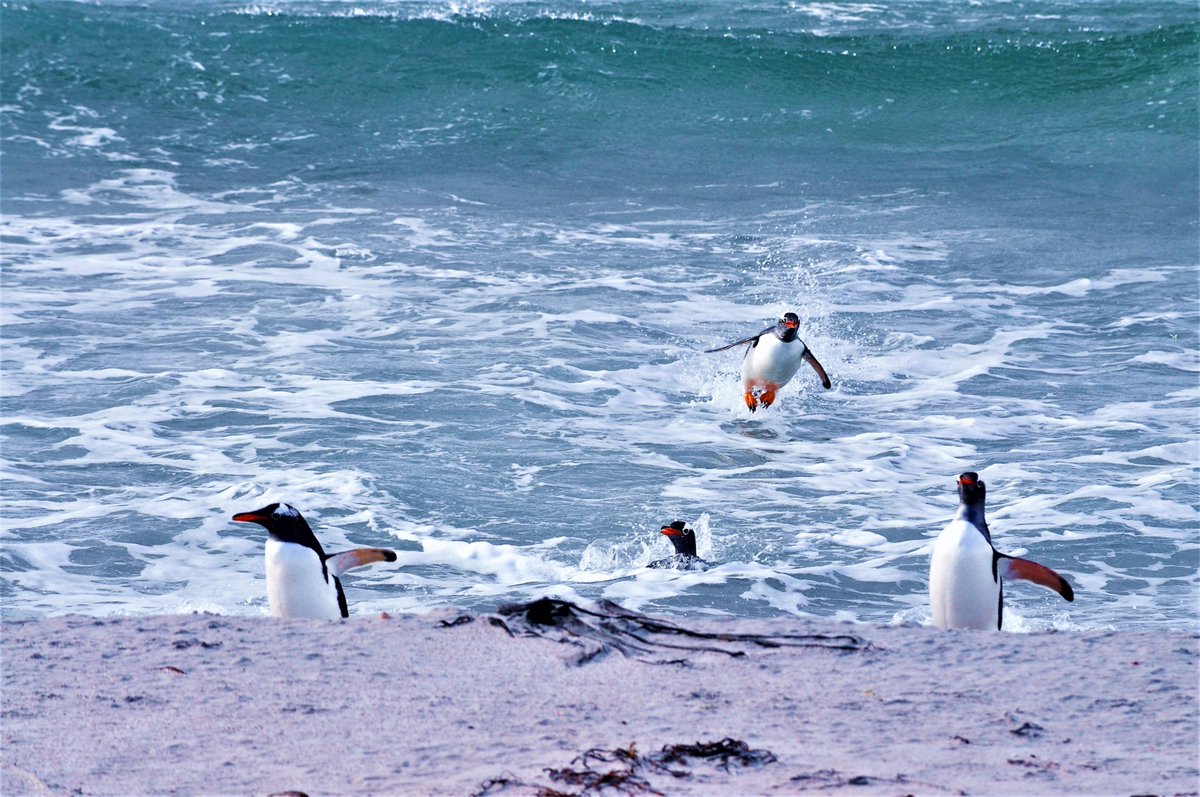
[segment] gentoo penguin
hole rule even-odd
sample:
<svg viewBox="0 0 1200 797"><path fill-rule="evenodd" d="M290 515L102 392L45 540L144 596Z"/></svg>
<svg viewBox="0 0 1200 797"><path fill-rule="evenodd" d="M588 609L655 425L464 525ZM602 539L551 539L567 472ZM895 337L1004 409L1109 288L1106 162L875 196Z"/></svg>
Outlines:
<svg viewBox="0 0 1200 797"><path fill-rule="evenodd" d="M395 561L397 557L393 551L379 548L362 548L328 556L300 512L286 503L272 503L258 510L234 514L232 521L258 523L268 530L265 554L268 600L273 615L282 618L338 619L350 616L339 576L348 570L379 561Z"/></svg>
<svg viewBox="0 0 1200 797"><path fill-rule="evenodd" d="M662 526L660 533L668 537L675 549L675 554L670 557L652 562L647 566L651 568L685 570L707 570L711 564L698 557L695 533L693 529L687 527L684 521L675 521L671 524Z"/></svg>
<svg viewBox="0 0 1200 797"><path fill-rule="evenodd" d="M958 477L959 507L954 517L942 531L935 542L931 559L929 587L934 625L944 628L1001 628L1003 620L1003 585L1005 580L1025 579L1054 590L1069 602L1074 600L1073 590L1068 582L1051 569L1031 561L1002 554L993 547L989 529L985 519L985 485L975 472L965 472Z"/></svg>
<svg viewBox="0 0 1200 797"><path fill-rule="evenodd" d="M777 392L790 381L800 367L801 361L805 361L816 371L824 388L829 390L831 382L822 366L805 344L797 335L799 320L795 313L788 312L774 325L754 335L723 346L708 350L707 353L718 352L749 343L742 365L742 375L745 403L752 413L760 406L767 408L775 402Z"/></svg>

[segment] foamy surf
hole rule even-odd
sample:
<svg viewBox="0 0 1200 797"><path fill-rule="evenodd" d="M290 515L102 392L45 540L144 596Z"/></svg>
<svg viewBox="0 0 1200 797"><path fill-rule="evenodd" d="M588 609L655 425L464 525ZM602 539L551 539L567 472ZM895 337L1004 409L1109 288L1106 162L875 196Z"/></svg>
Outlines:
<svg viewBox="0 0 1200 797"><path fill-rule="evenodd" d="M1067 609L1019 587L1006 595L1016 628L1190 628L1197 588L1197 385L1193 16L1185 3L1059 3L1020 6L800 4L790 8L664 5L652 20L618 5L579 9L515 4L325 6L0 7L14 77L5 81L4 304L2 595L10 617L203 610L244 616L265 613L261 536L228 522L236 507L280 498L302 509L328 547L393 545L399 565L352 574L346 584L354 613L473 609L550 594L581 600L612 599L645 611L768 617L790 614L878 623L923 622L929 543L954 510L953 477L977 469L989 483L997 544L1034 555L1071 579L1080 597ZM740 399L739 352L702 352L759 330L790 309L834 383L826 392L805 372L783 390L775 407L751 416ZM655 572L644 566L668 551L656 530L675 518L699 523L707 573ZM130 70L108 56L111 47L134 55ZM397 35L417 48L397 55Z"/></svg>

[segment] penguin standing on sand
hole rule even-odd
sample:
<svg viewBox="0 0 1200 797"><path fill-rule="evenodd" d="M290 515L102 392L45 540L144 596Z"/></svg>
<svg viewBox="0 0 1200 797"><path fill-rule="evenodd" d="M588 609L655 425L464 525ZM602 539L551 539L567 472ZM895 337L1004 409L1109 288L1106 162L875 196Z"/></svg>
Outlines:
<svg viewBox="0 0 1200 797"><path fill-rule="evenodd" d="M710 564L697 556L697 544L694 530L686 526L685 521L675 521L671 524L662 526L660 533L668 537L675 549L675 554L670 557L652 562L647 567L659 569L694 570L702 571L708 569Z"/></svg>
<svg viewBox="0 0 1200 797"><path fill-rule="evenodd" d="M822 366L805 344L797 335L799 320L795 313L788 312L774 325L754 335L723 346L708 350L706 353L718 352L749 343L742 365L742 375L745 403L752 413L760 407L769 407L775 402L777 392L791 380L798 370L802 361L806 362L815 370L824 388L829 390L831 382Z"/></svg>
<svg viewBox="0 0 1200 797"><path fill-rule="evenodd" d="M234 514L232 521L258 523L268 530L265 557L268 599L273 616L284 618L339 619L349 617L348 607L339 576L349 570L379 561L394 561L398 558L393 551L379 548L362 548L328 556L299 511L285 503L273 503L258 510Z"/></svg>
<svg viewBox="0 0 1200 797"><path fill-rule="evenodd" d="M959 507L954 517L942 531L935 542L931 559L929 589L934 625L943 628L1001 628L1003 620L1003 580L1025 579L1054 590L1069 602L1074 600L1073 590L1068 582L1051 569L1034 562L1002 554L993 547L985 516L985 485L975 472L964 472L958 478Z"/></svg>

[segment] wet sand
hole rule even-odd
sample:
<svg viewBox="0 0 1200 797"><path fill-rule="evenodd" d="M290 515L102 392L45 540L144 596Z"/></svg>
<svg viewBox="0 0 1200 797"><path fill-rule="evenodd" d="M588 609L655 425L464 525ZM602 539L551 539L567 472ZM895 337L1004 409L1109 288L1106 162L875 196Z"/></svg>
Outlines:
<svg viewBox="0 0 1200 797"><path fill-rule="evenodd" d="M120 618L69 617L3 624L2 794L234 794L381 795L559 794L782 795L786 794L1173 795L1200 793L1200 651L1197 634L1112 632L1016 634L845 625L793 619L761 622L690 618L678 622L568 604L498 614L365 617L329 622L203 615Z"/></svg>

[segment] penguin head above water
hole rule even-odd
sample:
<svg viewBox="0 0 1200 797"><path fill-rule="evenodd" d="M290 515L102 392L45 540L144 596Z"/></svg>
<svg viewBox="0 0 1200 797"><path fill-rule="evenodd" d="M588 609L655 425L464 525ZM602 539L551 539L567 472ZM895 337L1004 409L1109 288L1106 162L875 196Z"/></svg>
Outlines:
<svg viewBox="0 0 1200 797"><path fill-rule="evenodd" d="M697 556L696 536L694 530L687 527L684 521L675 521L671 524L662 526L660 533L668 537L673 545L677 554L682 554L690 556Z"/></svg>
<svg viewBox="0 0 1200 797"><path fill-rule="evenodd" d="M325 554L313 532L299 511L287 503L273 503L257 510L235 514L231 519L236 522L250 522L259 524L268 531L269 537L278 541L295 543L314 549L324 560Z"/></svg>
<svg viewBox="0 0 1200 797"><path fill-rule="evenodd" d="M797 338L799 323L799 317L793 312L787 312L778 320L774 329L774 333L778 338L784 342L791 342Z"/></svg>
<svg viewBox="0 0 1200 797"><path fill-rule="evenodd" d="M969 505L982 505L986 497L986 485L975 472L963 472L958 478L958 492L962 503Z"/></svg>
<svg viewBox="0 0 1200 797"><path fill-rule="evenodd" d="M960 499L960 504L957 516L962 518L975 525L988 541L992 541L985 514L986 485L975 472L963 472L958 478L958 492Z"/></svg>

